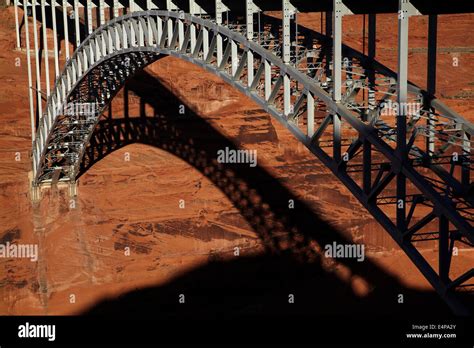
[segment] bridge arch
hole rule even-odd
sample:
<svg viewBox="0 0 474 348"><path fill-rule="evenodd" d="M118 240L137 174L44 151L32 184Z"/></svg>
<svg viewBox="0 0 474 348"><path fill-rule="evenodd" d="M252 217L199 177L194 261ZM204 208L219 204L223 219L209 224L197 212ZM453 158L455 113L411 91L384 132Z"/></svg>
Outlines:
<svg viewBox="0 0 474 348"><path fill-rule="evenodd" d="M82 43L68 62L49 98L46 111L40 121L33 149L34 184L37 185L56 176L65 176L75 181L86 147L102 112L126 79L163 55L172 55L200 66L214 73L251 98L286 127L340 179L406 252L435 288L442 294L472 278L472 269L452 281L448 278L441 279L412 243L412 239L421 228L438 219L439 234L446 233L446 221L454 226L457 233L450 236L452 241L474 244L472 226L463 209L455 210L453 206L472 208L472 199L466 186L447 176L438 166L429 164L426 168L440 175L448 187L447 194L438 190L416 167L425 155L413 146L416 134L408 142L409 153L416 157L408 158L401 154L386 139L393 135L393 126L386 131L372 121L362 119L343 103L336 102L320 84L282 60L272 53L238 33L209 21L179 12L151 10L116 18L101 26ZM397 193L399 188L405 187L404 181L408 181L418 192L412 201L402 201L403 214L397 214L396 221L380 207L378 197L395 179L402 177L402 181L396 183ZM60 110L66 103L77 102L97 102L99 107L95 115L75 115L67 118ZM406 207L415 210L421 195L421 202L429 202L432 211L418 221L412 220L413 212L406 214ZM356 158L364 161L353 165L365 168L362 184L353 178L347 170ZM370 161L373 155L379 156L386 164L378 166ZM449 299L453 307L463 311L454 299ZM369 173L378 169L376 180ZM331 124L332 132L328 133Z"/></svg>

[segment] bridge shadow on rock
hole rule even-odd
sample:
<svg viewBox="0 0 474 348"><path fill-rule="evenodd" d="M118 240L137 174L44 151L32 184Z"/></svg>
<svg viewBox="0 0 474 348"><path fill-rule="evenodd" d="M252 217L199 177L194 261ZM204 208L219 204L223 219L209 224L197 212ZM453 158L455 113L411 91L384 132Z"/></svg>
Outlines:
<svg viewBox="0 0 474 348"><path fill-rule="evenodd" d="M318 212L297 197L261 166L252 168L248 165L217 163L217 151L226 148L237 149L236 145L186 106L186 115L179 115L178 110L183 103L153 76L144 71L128 82L127 87L140 98L142 112L139 117L129 117L126 109L124 118L115 119L111 116L100 121L92 137L82 163L81 175L96 163L111 153L130 144L142 143L170 152L196 168L224 193L259 236L265 248L264 253L216 260L176 278L164 285L134 291L119 298L101 302L84 314L118 317L180 318L184 317L207 318L261 316L277 317L294 315L311 317L334 316L362 317L438 316L450 315L445 303L432 291L418 291L404 287L398 280L367 258L362 262L348 258L338 260L339 265L329 263L320 253L326 244L352 244L353 242L319 216ZM335 271L339 266L349 270L348 279L364 281L370 290L367 296L357 296L350 281L342 281ZM155 111L155 116L144 116L144 103L151 105ZM186 305L178 304L178 294L185 294ZM288 304L289 294L295 294L295 304ZM398 304L398 294L403 294L405 303ZM295 209L289 209L289 200L294 200Z"/></svg>

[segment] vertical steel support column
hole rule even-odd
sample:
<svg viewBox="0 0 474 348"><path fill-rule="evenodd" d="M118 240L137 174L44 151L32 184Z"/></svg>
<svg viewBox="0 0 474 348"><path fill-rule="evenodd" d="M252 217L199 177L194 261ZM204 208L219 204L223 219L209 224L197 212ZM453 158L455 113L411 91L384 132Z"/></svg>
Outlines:
<svg viewBox="0 0 474 348"><path fill-rule="evenodd" d="M37 100L37 109L40 120L42 116L42 101L41 76L40 69L41 63L39 55L38 35L37 30L37 18L36 14L37 6L37 0L32 0L33 27L34 44L35 56L36 80Z"/></svg>
<svg viewBox="0 0 474 348"><path fill-rule="evenodd" d="M236 73L238 68L239 63L238 58L238 49L237 44L235 41L231 39L231 73L233 77Z"/></svg>
<svg viewBox="0 0 474 348"><path fill-rule="evenodd" d="M265 95L265 100L268 101L271 95L272 84L271 67L271 63L267 60L265 58L264 65L264 75L265 73L264 81L265 87L264 85Z"/></svg>
<svg viewBox="0 0 474 348"><path fill-rule="evenodd" d="M191 25L190 30L190 42L191 52L195 52L194 51L196 45L197 39L196 27L193 25ZM195 0L189 0L189 13L194 16L201 14L202 14L202 9L196 4Z"/></svg>
<svg viewBox="0 0 474 348"><path fill-rule="evenodd" d="M206 27L202 27L203 35L203 59L204 59L208 56L209 50L209 31Z"/></svg>
<svg viewBox="0 0 474 348"><path fill-rule="evenodd" d="M194 52L196 45L197 41L197 37L196 26L192 24L190 26L190 36L191 52Z"/></svg>
<svg viewBox="0 0 474 348"><path fill-rule="evenodd" d="M51 0L52 23L53 29L53 36L54 56L55 74L55 78L56 80L59 75L59 58L57 34L56 12L56 0Z"/></svg>
<svg viewBox="0 0 474 348"><path fill-rule="evenodd" d="M87 21L88 34L90 35L93 31L92 14L92 0L86 0Z"/></svg>
<svg viewBox="0 0 474 348"><path fill-rule="evenodd" d="M376 13L372 13L368 15L368 55L370 59L375 60L376 54ZM368 119L370 123L372 115L376 108L375 80L375 73L373 64L370 64L370 70L368 73L369 84L368 101L369 112Z"/></svg>
<svg viewBox="0 0 474 348"><path fill-rule="evenodd" d="M171 45L174 28L173 27L173 21L170 17L168 20L167 26L168 40L168 45ZM170 11L177 10L177 9L176 5L173 4L171 0L166 0L166 7L167 11Z"/></svg>
<svg viewBox="0 0 474 348"><path fill-rule="evenodd" d="M332 50L326 50L325 58L326 60L325 69L326 75L326 79L328 83L331 82L332 76L331 68L332 54ZM325 14L325 33L328 40L332 37L332 27L333 19L332 12L327 11Z"/></svg>
<svg viewBox="0 0 474 348"><path fill-rule="evenodd" d="M173 21L170 17L167 22L167 33L168 37L167 38L169 47L170 46L172 42L172 38L174 31L173 25Z"/></svg>
<svg viewBox="0 0 474 348"><path fill-rule="evenodd" d="M341 117L337 114L337 110L331 110L333 122L333 157L336 162L340 162L341 160Z"/></svg>
<svg viewBox="0 0 474 348"><path fill-rule="evenodd" d="M246 0L246 29L247 37L248 41L253 39L254 31L254 15L255 5L253 1L254 0Z"/></svg>
<svg viewBox="0 0 474 348"><path fill-rule="evenodd" d="M470 166L471 150L471 137L469 133L467 133L464 129L463 134L463 150L461 176L461 182L465 187L469 187L471 184Z"/></svg>
<svg viewBox="0 0 474 348"><path fill-rule="evenodd" d="M289 0L282 0L283 18L283 43L282 41L283 49L283 61L285 64L289 64L291 59L291 17L294 13L293 11L294 9Z"/></svg>
<svg viewBox="0 0 474 348"><path fill-rule="evenodd" d="M21 49L20 33L19 24L18 5L18 1L20 0L14 0L14 4L15 20L16 38L16 49L19 50Z"/></svg>
<svg viewBox="0 0 474 348"><path fill-rule="evenodd" d="M254 33L254 13L260 11L260 9L257 9L255 4L253 0L246 0L246 20L247 38L249 41L253 41ZM252 85L254 78L254 56L250 49L247 53L247 58L248 80L248 86Z"/></svg>
<svg viewBox="0 0 474 348"><path fill-rule="evenodd" d="M450 251L449 228L449 221L443 214L439 218L439 246L438 255L439 263L438 268L439 276L442 282L447 283L449 282L449 277L450 261L451 255Z"/></svg>
<svg viewBox="0 0 474 348"><path fill-rule="evenodd" d="M342 94L342 21L345 14L351 13L344 4L342 0L333 0L333 15L332 19L333 49L332 73L333 87L333 98L336 103L340 103ZM333 110L333 159L338 162L341 160L341 119L337 112Z"/></svg>
<svg viewBox="0 0 474 348"><path fill-rule="evenodd" d="M125 49L129 47L127 37L127 32L125 26L126 24L122 22L121 27L123 40L122 43L122 48L124 48ZM125 11L125 8L122 10Z"/></svg>
<svg viewBox="0 0 474 348"><path fill-rule="evenodd" d="M105 0L99 0L99 26L101 26L105 24ZM105 40L101 40L102 42L102 52L105 52L106 50L106 42L105 38L106 38L105 34L102 34L101 37Z"/></svg>
<svg viewBox="0 0 474 348"><path fill-rule="evenodd" d="M282 0L283 20L283 62L286 64L290 64L291 60L291 19L294 14L296 9L292 5L289 0ZM286 117L292 113L291 100L291 82L288 74L284 73L283 78L284 107L284 115Z"/></svg>
<svg viewBox="0 0 474 348"><path fill-rule="evenodd" d="M406 120L407 103L408 99L408 41L409 17L415 13L415 9L411 4L409 0L399 0L399 5L398 20L399 24L398 41L398 77L397 81L398 105L398 114L396 118L397 134L397 155L403 164L407 158L407 152L406 133L407 129ZM401 172L401 168L397 168L399 172L397 174L397 226L400 231L405 231L407 227L406 224L406 178Z"/></svg>
<svg viewBox="0 0 474 348"><path fill-rule="evenodd" d="M162 18L161 20L160 16L157 16L157 32L158 36L156 44L157 47L159 47L164 34L165 34L164 24Z"/></svg>
<svg viewBox="0 0 474 348"><path fill-rule="evenodd" d="M314 132L314 97L311 92L308 91L307 94L307 135L310 139L313 136Z"/></svg>
<svg viewBox="0 0 474 348"><path fill-rule="evenodd" d="M148 46L152 46L153 44L153 33L152 22L149 20L146 21L147 25L147 30L149 38L147 44ZM153 8L153 4L151 0L147 0L146 5L146 10L149 10Z"/></svg>
<svg viewBox="0 0 474 348"><path fill-rule="evenodd" d="M23 0L24 18L26 45L27 66L28 74L28 92L30 113L31 131L32 145L35 141L35 133L36 128L34 108L33 97L33 86L32 77L31 56L30 47L28 17L28 0Z"/></svg>
<svg viewBox="0 0 474 348"><path fill-rule="evenodd" d="M397 83L398 101L398 113L396 121L397 129L397 149L398 155L403 162L406 157L406 117L407 89L408 67L408 37L409 17L406 8L405 0L399 0L399 7L398 20L399 24L398 51L398 76ZM406 177L401 173L397 173L397 226L401 231L405 231L406 227Z"/></svg>
<svg viewBox="0 0 474 348"><path fill-rule="evenodd" d="M139 31L139 44L140 46L144 46L145 44L145 29L147 28L143 28L143 27L140 21L137 20L138 27Z"/></svg>
<svg viewBox="0 0 474 348"><path fill-rule="evenodd" d="M103 0L99 0L99 20L100 26L101 26L105 24L105 1Z"/></svg>
<svg viewBox="0 0 474 348"><path fill-rule="evenodd" d="M372 13L368 15L368 55L371 59L376 57L376 49L377 21L377 15L374 13Z"/></svg>
<svg viewBox="0 0 474 348"><path fill-rule="evenodd" d="M427 76L427 84L428 98L427 102L431 102L431 98L436 92L437 59L437 14L429 14L428 37L428 53ZM432 109L429 104L424 107L429 110L427 122L428 134L426 138L426 151L430 157L435 152L435 138L434 133L435 121L431 114Z"/></svg>
<svg viewBox="0 0 474 348"><path fill-rule="evenodd" d="M223 19L222 15L225 9L225 5L222 2L222 0L215 0L216 14L216 24L220 26L222 23ZM217 49L217 63L218 67L221 64L223 56L223 39L221 35L217 33L217 45L216 43Z"/></svg>
<svg viewBox="0 0 474 348"><path fill-rule="evenodd" d="M286 73L284 73L283 78L284 98L284 116L288 117L293 111L292 109L291 100L291 81L289 75Z"/></svg>
<svg viewBox="0 0 474 348"><path fill-rule="evenodd" d="M134 12L136 10L135 7L135 0L129 0L129 9L128 13Z"/></svg>
<svg viewBox="0 0 474 348"><path fill-rule="evenodd" d="M342 24L343 16L347 14L351 13L344 4L342 0L333 0L333 71L332 75L333 81L333 97L336 102L341 102L342 76Z"/></svg>
<svg viewBox="0 0 474 348"><path fill-rule="evenodd" d="M80 27L79 8L79 0L74 0L74 15L75 29L76 49L80 46L81 42L80 33Z"/></svg>
<svg viewBox="0 0 474 348"><path fill-rule="evenodd" d="M115 18L119 16L119 4L118 0L113 0L113 17Z"/></svg>
<svg viewBox="0 0 474 348"><path fill-rule="evenodd" d="M182 49L184 42L185 33L184 28L184 22L182 19L178 19L178 43L179 49Z"/></svg>
<svg viewBox="0 0 474 348"><path fill-rule="evenodd" d="M46 8L45 10L46 5L45 0L41 0L42 25L43 41L44 57L45 73L46 91L48 98L50 94L50 85L49 64L48 50L47 35L47 31L46 12Z"/></svg>
<svg viewBox="0 0 474 348"><path fill-rule="evenodd" d="M366 195L369 195L371 191L372 183L372 177L371 173L372 169L371 163L372 164L371 144L368 140L364 140L363 147L363 190Z"/></svg>
<svg viewBox="0 0 474 348"><path fill-rule="evenodd" d="M63 18L64 34L64 38L65 54L66 60L69 60L70 55L69 48L69 39L68 26L67 7L67 0L63 0L62 4L63 10Z"/></svg>

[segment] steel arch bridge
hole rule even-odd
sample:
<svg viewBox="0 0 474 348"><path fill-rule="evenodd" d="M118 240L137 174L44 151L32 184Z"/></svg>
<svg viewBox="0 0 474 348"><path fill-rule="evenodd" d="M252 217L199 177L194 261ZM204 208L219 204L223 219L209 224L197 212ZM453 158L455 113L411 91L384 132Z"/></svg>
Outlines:
<svg viewBox="0 0 474 348"><path fill-rule="evenodd" d="M248 0L241 3L245 20L241 24L238 17L222 19L233 9L220 0L212 0L213 13L201 4L211 2L190 0L184 10L171 0L161 7L152 1L141 8L131 1L125 6L113 1L113 18L105 18L106 1L99 1L97 8L99 24L93 31L92 1L73 3L76 49L70 57L66 50L66 60L62 72L58 71L56 33L54 51L56 78L52 89L46 78L47 96L43 111L38 43L35 35L36 82L38 121L36 126L33 114L33 89L29 88L32 123L32 192L39 195L39 186L64 181L75 184L86 149L103 112L126 81L137 72L165 55L174 56L197 65L215 74L256 102L283 125L332 171L393 238L455 313L466 315L470 311L459 298L459 292L472 289L473 268L454 272L451 266L455 250L470 250L474 245L473 217L474 188L471 179L471 138L474 126L435 98L436 45L429 53L428 92L408 82L408 25L410 16L430 13L430 43L436 44L436 4L415 6L417 1L395 0L399 24L399 61L397 73L391 71L374 60L375 40L367 56L342 45L342 17L367 9L351 8L351 1L336 0L327 2L332 8L315 9L303 1L282 0L279 8L283 21L265 15L262 25L261 16L265 2ZM306 6L312 11L328 11L326 36L297 27L297 11ZM433 265L419 251L419 244L429 240L438 241L438 261ZM65 112L70 103L96 105L94 112ZM47 27L46 2L41 1L43 28ZM68 20L64 17L63 36L67 47L70 36L67 32ZM24 1L23 7L33 6L33 24L36 25L36 3ZM28 28L25 20L28 64L30 60ZM81 25L90 33L84 40L80 40ZM56 3L51 2L54 33ZM87 21L81 22L79 12L82 5ZM69 4L65 1L61 10L66 14ZM29 80L32 87L32 73L29 65ZM119 16L118 8L129 14ZM48 72L46 54L45 59L46 77ZM460 12L473 10L462 8Z"/></svg>

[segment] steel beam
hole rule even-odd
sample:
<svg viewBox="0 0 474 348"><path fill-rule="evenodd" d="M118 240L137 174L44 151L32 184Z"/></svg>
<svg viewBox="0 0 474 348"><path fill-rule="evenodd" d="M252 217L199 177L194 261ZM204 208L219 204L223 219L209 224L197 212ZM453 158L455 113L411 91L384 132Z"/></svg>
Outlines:
<svg viewBox="0 0 474 348"><path fill-rule="evenodd" d="M36 132L35 115L34 111L33 96L33 89L31 61L30 43L29 34L28 8L28 0L23 0L24 18L25 31L26 49L27 64L28 78L28 93L30 114L31 132L31 136L33 147L34 147ZM35 175L36 169L34 166L33 171Z"/></svg>
<svg viewBox="0 0 474 348"><path fill-rule="evenodd" d="M396 117L397 135L397 148L396 150L400 163L404 163L407 159L407 139L406 135L407 129L406 115L408 98L408 40L409 20L410 16L418 14L418 12L408 0L399 0L399 6L398 21L399 25L398 38L398 65L397 92L398 114ZM398 170L397 175L397 228L403 233L406 229L406 176Z"/></svg>
<svg viewBox="0 0 474 348"><path fill-rule="evenodd" d="M41 67L41 62L39 54L39 49L37 23L37 18L36 14L37 10L37 0L32 0L33 27L33 37L34 41L35 59L36 81L37 103L37 110L40 120L42 116L42 96L41 79L41 75L40 71Z"/></svg>
<svg viewBox="0 0 474 348"><path fill-rule="evenodd" d="M221 25L223 24L223 13L230 10L223 4L222 0L215 0L215 8L216 24ZM217 40L216 44L217 50L217 59L218 65L220 65L222 61L223 55L223 39L221 34L217 32Z"/></svg>
<svg viewBox="0 0 474 348"><path fill-rule="evenodd" d="M45 11L46 4L46 0L41 0L41 4L42 24L43 42L44 60L45 73L46 91L48 98L50 94L50 82L49 67L48 46L47 28L46 15L46 9Z"/></svg>
<svg viewBox="0 0 474 348"><path fill-rule="evenodd" d="M173 27L173 21L170 17L170 19L168 19L167 27L168 41L168 45L171 45L174 28ZM170 0L166 0L166 9L169 11L177 11L178 9L178 7Z"/></svg>
<svg viewBox="0 0 474 348"><path fill-rule="evenodd" d="M197 32L196 27L193 23L189 28L190 32L190 36L191 52L195 52L194 51L196 47L197 41Z"/></svg>
<svg viewBox="0 0 474 348"><path fill-rule="evenodd" d="M231 72L232 76L235 76L239 64L238 55L238 48L237 43L233 40L231 40Z"/></svg>
<svg viewBox="0 0 474 348"><path fill-rule="evenodd" d="M471 144L472 139L471 138L471 134L465 130L462 132L463 140L462 148L463 152L462 160L461 177L461 182L466 189L469 189L471 186L471 153L472 149Z"/></svg>
<svg viewBox="0 0 474 348"><path fill-rule="evenodd" d="M283 61L285 64L289 64L291 60L291 20L296 13L296 8L291 4L290 0L282 0L283 18L283 38L282 42L283 50Z"/></svg>
<svg viewBox="0 0 474 348"><path fill-rule="evenodd" d="M445 216L441 215L439 218L439 223L438 258L439 259L438 272L442 282L446 284L449 282L449 274L451 254L449 246L450 242L449 235L449 220Z"/></svg>
<svg viewBox="0 0 474 348"><path fill-rule="evenodd" d="M86 17L87 31L89 35L93 32L92 12L92 2L87 0L86 1Z"/></svg>
<svg viewBox="0 0 474 348"><path fill-rule="evenodd" d="M203 55L204 59L208 56L210 47L209 36L209 32L208 28L204 27L201 29L203 33Z"/></svg>
<svg viewBox="0 0 474 348"><path fill-rule="evenodd" d="M436 90L436 81L437 45L437 37L438 17L435 13L429 16L428 33L428 58L427 87L427 91L431 94L435 94Z"/></svg>
<svg viewBox="0 0 474 348"><path fill-rule="evenodd" d="M16 41L16 49L19 50L21 49L20 32L19 23L18 4L19 0L14 0L14 5L15 19L15 23Z"/></svg>
<svg viewBox="0 0 474 348"><path fill-rule="evenodd" d="M342 21L344 15L352 13L343 2L342 0L333 0L333 65L332 77L333 83L333 98L336 103L341 102L342 75L341 71L342 69Z"/></svg>
<svg viewBox="0 0 474 348"><path fill-rule="evenodd" d="M314 133L314 97L312 93L311 92L307 92L307 136L310 140L311 139Z"/></svg>
<svg viewBox="0 0 474 348"><path fill-rule="evenodd" d="M293 112L291 101L291 81L289 75L285 73L283 76L283 83L284 103L284 116L287 117Z"/></svg>
<svg viewBox="0 0 474 348"><path fill-rule="evenodd" d="M436 14L429 15L428 34L428 53L427 76L427 84L428 100L429 102L436 92L437 59L437 21L438 19ZM432 109L429 105L425 105L425 108L429 110L427 121L427 126L428 134L426 138L426 151L429 156L433 155L435 151L435 120L431 113Z"/></svg>
<svg viewBox="0 0 474 348"><path fill-rule="evenodd" d="M105 23L105 1L103 0L99 0L99 22L100 26L104 25Z"/></svg>
<svg viewBox="0 0 474 348"><path fill-rule="evenodd" d="M53 42L54 56L55 76L55 80L58 78L59 74L59 60L58 39L57 29L56 16L56 0L51 0L52 25L53 29Z"/></svg>
<svg viewBox="0 0 474 348"><path fill-rule="evenodd" d="M271 66L271 62L266 59L265 58L264 65L265 63L264 70L264 86L265 100L268 101L271 95L272 89L272 85Z"/></svg>
<svg viewBox="0 0 474 348"><path fill-rule="evenodd" d="M63 0L62 2L63 12L63 20L64 36L65 56L66 60L69 60L70 55L69 46L69 42L68 23L67 8L68 4L67 0Z"/></svg>
<svg viewBox="0 0 474 348"><path fill-rule="evenodd" d="M371 60L370 67L368 74L369 85L368 100L368 104L369 110L368 117L367 121L371 122L371 118L375 112L377 101L376 103L375 84L376 84L375 77L375 67L373 63L375 59L376 55L376 43L377 29L376 24L377 18L375 13L370 13L372 14L368 14L368 56Z"/></svg>
<svg viewBox="0 0 474 348"><path fill-rule="evenodd" d="M119 1L117 0L113 0L113 17L115 18L119 16Z"/></svg>
<svg viewBox="0 0 474 348"><path fill-rule="evenodd" d="M74 17L75 29L76 49L80 46L81 42L80 27L79 8L79 0L74 0Z"/></svg>
<svg viewBox="0 0 474 348"><path fill-rule="evenodd" d="M246 32L248 41L253 41L254 37L254 14L259 12L260 10L255 4L253 0L246 0ZM247 56L248 82L247 80L248 86L252 85L254 77L254 57L253 53L249 50Z"/></svg>

